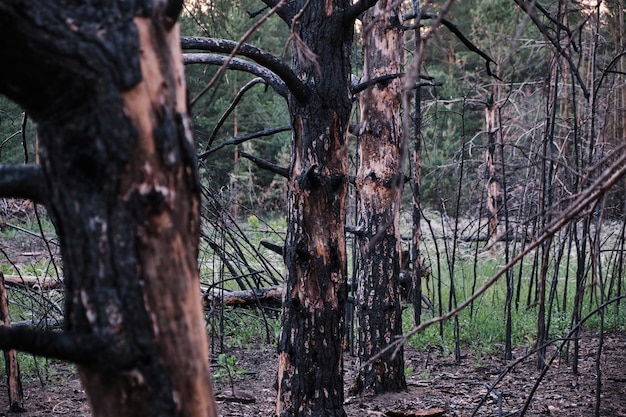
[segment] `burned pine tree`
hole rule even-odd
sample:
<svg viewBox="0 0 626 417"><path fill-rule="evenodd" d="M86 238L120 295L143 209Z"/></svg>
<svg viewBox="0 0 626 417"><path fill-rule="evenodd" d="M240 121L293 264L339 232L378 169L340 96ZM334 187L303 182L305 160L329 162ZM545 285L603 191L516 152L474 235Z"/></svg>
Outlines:
<svg viewBox="0 0 626 417"><path fill-rule="evenodd" d="M0 327L0 347L76 362L94 416L217 416L211 385L207 346L200 298L197 258L199 230L199 182L187 112L184 75L180 52L177 20L182 1L137 1L81 2L0 0L0 49L7 64L0 67L0 92L21 105L36 120L41 166L5 166L0 169L0 195L29 198L44 205L53 220L61 245L66 295L63 332L41 331L20 327Z"/></svg>
<svg viewBox="0 0 626 417"><path fill-rule="evenodd" d="M400 109L403 83L400 74L403 57L403 31L400 25L393 26L392 22L399 22L399 8L397 3L382 0L363 15L363 77L367 87L359 96L361 115L359 131L359 168L356 178L356 182L361 220L359 227L359 260L357 314L359 322L358 342L358 355L360 364L356 387L358 392L372 392L379 393L406 389L403 348L379 354L402 333L402 311L399 282L401 249L400 222L400 206L404 179L402 171L402 135Z"/></svg>
<svg viewBox="0 0 626 417"><path fill-rule="evenodd" d="M246 70L262 77L280 94L287 90L292 132L292 157L289 170L281 171L288 181L288 227L284 250L287 274L283 296L282 330L279 341L278 390L276 414L281 417L296 416L345 416L343 405L343 348L344 309L347 298L345 227L345 202L348 186L347 133L352 101L349 84L351 71L350 58L355 20L376 1L362 1L354 4L346 0L334 0L323 3L298 0L287 3L267 0L265 4L272 8L292 30L293 64L289 66L254 46L221 40L197 39L183 39L183 47L219 53L235 53L256 62L229 60L208 56L204 57L205 62L223 64L233 68ZM261 68L269 69L272 73L267 75ZM191 62L195 59L188 56L185 61Z"/></svg>

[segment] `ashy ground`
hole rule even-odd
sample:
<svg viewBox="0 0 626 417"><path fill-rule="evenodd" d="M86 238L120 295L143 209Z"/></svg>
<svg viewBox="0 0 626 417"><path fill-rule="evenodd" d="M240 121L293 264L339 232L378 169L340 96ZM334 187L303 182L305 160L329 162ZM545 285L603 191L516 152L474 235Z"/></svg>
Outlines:
<svg viewBox="0 0 626 417"><path fill-rule="evenodd" d="M405 354L407 367L411 369L408 391L372 397L346 395L345 408L350 417L364 416L471 416L484 398L484 403L476 412L475 416L517 416L532 390L540 373L535 368L535 354L517 364L503 377L501 382L487 395L488 389L513 361L505 361L498 355L477 357L467 351L460 364L455 363L453 357L439 355L436 351L426 352L408 349ZM230 360L214 361L214 373L220 377L214 383L222 416L271 416L274 410L276 353L273 347L262 349L231 349L225 352ZM596 399L596 357L598 336L586 331L581 341L581 355L578 375L574 375L564 359L555 360L534 395L526 416L555 416L584 417L593 416ZM55 375L42 385L40 380L32 377L24 380L27 412L18 414L9 413L5 381L0 382L0 416L38 417L49 416L89 417L88 403L77 376L65 364L51 363ZM603 352L600 361L602 376L600 415L608 417L626 416L626 335L619 333L605 335ZM357 364L354 357L346 354L346 384L353 382ZM523 357L526 352L518 348L514 353L515 358Z"/></svg>

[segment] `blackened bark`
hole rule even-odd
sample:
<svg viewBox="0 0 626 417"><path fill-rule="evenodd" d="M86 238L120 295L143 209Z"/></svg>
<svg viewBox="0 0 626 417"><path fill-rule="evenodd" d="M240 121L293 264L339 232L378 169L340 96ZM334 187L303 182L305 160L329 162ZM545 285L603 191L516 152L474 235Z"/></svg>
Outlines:
<svg viewBox="0 0 626 417"><path fill-rule="evenodd" d="M26 165L6 166L0 165L0 196L7 197L29 199L38 203L46 203L48 192L41 168L35 165Z"/></svg>
<svg viewBox="0 0 626 417"><path fill-rule="evenodd" d="M401 80L396 78L385 85L371 87L360 95L361 123L359 135L359 148L360 164L356 179L357 190L359 197L359 211L362 217L359 257L359 274L357 294L357 314L359 322L358 353L360 364L356 387L358 391L379 393L406 389L403 350L391 351L379 356L380 351L402 334L402 313L399 292L400 254L399 206L403 183L401 164L401 134L400 111ZM398 73L402 57L402 33L396 28L391 28L388 23L398 19L398 4L392 1L381 0L363 15L364 32L363 37L364 74L367 79L373 79L385 74Z"/></svg>
<svg viewBox="0 0 626 417"><path fill-rule="evenodd" d="M183 37L181 40L182 48L186 50L193 49L229 54L236 49L239 56L244 56L253 60L273 74L279 77L282 81L289 89L295 98L300 101L305 102L309 95L309 91L305 85L287 65L274 56L254 46L229 40L211 38L195 37ZM189 54L192 60L194 54Z"/></svg>
<svg viewBox="0 0 626 417"><path fill-rule="evenodd" d="M0 66L0 91L22 105L37 123L41 165L48 192L47 208L58 232L63 260L66 291L64 330L69 337L108 341L101 357L124 358L105 367L102 360L83 360L78 369L95 416L217 416L210 383L207 344L200 301L197 262L199 227L199 186L186 106L184 78L177 26L172 24L173 2L153 1L113 1L100 4L69 2L0 0L0 50L11 65Z"/></svg>
<svg viewBox="0 0 626 417"><path fill-rule="evenodd" d="M310 97L306 104L291 95L289 104L293 129L288 201L288 228L285 246L285 259L287 271L283 301L282 329L278 347L279 353L277 415L281 417L296 416L317 416L344 417L342 342L344 331L344 309L347 297L346 276L346 252L344 232L345 204L348 182L346 141L351 103L349 94L350 58L353 24L344 25L344 11L351 2L344 0L313 2L298 0L292 3L301 13L294 27L303 44L295 43L294 71L310 90Z"/></svg>

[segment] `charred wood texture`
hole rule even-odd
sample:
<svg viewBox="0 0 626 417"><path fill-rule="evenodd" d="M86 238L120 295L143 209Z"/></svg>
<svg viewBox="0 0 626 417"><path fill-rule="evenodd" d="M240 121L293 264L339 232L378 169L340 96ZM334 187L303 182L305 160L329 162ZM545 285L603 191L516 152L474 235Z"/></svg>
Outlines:
<svg viewBox="0 0 626 417"><path fill-rule="evenodd" d="M79 372L95 416L217 416L209 378L208 354L199 289L197 261L199 226L199 185L187 110L178 28L172 21L180 7L169 1L136 1L84 2L0 0L0 49L9 65L0 65L0 91L24 107L37 123L41 166L47 190L47 208L58 232L63 260L66 292L64 334L32 334L23 329L3 329L4 343L12 341L26 351L39 349L48 339L61 343L84 340L93 341L81 357L80 344L64 359L79 360Z"/></svg>
<svg viewBox="0 0 626 417"><path fill-rule="evenodd" d="M299 40L294 43L294 72L311 93L306 104L291 95L289 102L292 125L292 155L288 184L288 227L284 253L287 271L283 304L282 328L278 346L279 355L277 415L281 417L302 416L344 417L342 342L344 331L344 309L347 297L346 276L346 250L344 232L345 204L348 182L347 151L347 135L351 102L349 91L350 53L354 23L345 23L345 11L351 3L345 0L318 2L296 0L288 5L298 11L298 23L292 26Z"/></svg>
<svg viewBox="0 0 626 417"><path fill-rule="evenodd" d="M20 377L19 364L17 360L17 351L13 349L4 350L5 368L5 372L7 377L9 408L12 412L22 412L26 411L24 407L24 395ZM7 327L11 325L7 294L3 274L0 270L0 324Z"/></svg>
<svg viewBox="0 0 626 417"><path fill-rule="evenodd" d="M359 392L379 393L407 389L404 374L404 360L402 348L379 355L380 351L394 341L402 332L399 276L401 252L400 244L399 211L400 197L404 181L402 173L400 109L401 80L395 77L385 83L369 89L360 94L361 126L359 134L359 168L356 179L356 186L359 198L359 211L362 217L359 227L363 232L359 237L359 269L357 295L357 314L359 322L358 353L360 364L356 387ZM362 20L365 29L363 49L365 78L370 79L380 78L386 74L397 74L402 57L402 31L398 28L390 28L389 23L398 13L397 3L383 0L364 13Z"/></svg>

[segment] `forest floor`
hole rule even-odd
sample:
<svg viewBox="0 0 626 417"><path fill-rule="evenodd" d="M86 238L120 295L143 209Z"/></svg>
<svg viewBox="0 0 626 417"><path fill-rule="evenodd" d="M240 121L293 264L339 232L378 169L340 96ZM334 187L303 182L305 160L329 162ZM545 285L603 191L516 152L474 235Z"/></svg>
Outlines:
<svg viewBox="0 0 626 417"><path fill-rule="evenodd" d="M516 348L513 353L513 360L505 361L500 354L487 355L463 350L461 363L455 363L453 355L441 355L438 349L423 351L405 348L406 369L410 369L407 391L376 396L353 396L348 393L357 373L357 359L349 354L345 354L345 378L346 386L345 409L348 417L385 416L470 416L482 399L487 397L475 416L518 416L540 374L536 369L536 355L527 355L527 348ZM272 416L274 412L277 356L275 347L253 349L229 348L225 350L233 378L229 378L223 367L218 366L217 356L212 359L214 375L222 375L214 382L220 411L223 416ZM561 357L554 361L534 394L526 416L557 416L580 417L593 416L596 402L596 355L599 337L588 329L581 334L580 345L579 374L573 374L571 364ZM74 368L60 362L50 361L38 372L48 377L27 376L23 378L26 413L9 413L6 380L0 380L0 417L9 416L29 417L62 416L89 417L90 413L86 397ZM600 415L608 417L626 416L626 333L610 333L605 335L600 364L602 375ZM32 262L32 254L45 252L42 244L31 239L15 239L11 244L4 238L0 247L16 263ZM510 370L493 390L487 392L507 366ZM548 356L555 354L555 346L548 347ZM496 346L495 352L503 350Z"/></svg>
<svg viewBox="0 0 626 417"><path fill-rule="evenodd" d="M442 356L437 353L407 349L405 353L406 366L413 369L408 379L408 391L372 397L346 395L345 408L348 416L470 416L502 371L515 361L504 361L500 355L475 357L471 352L465 352L460 364L455 363L453 356ZM526 416L594 416L596 381L596 356L598 336L586 331L581 340L581 351L578 376L572 373L571 365L560 359L555 360L536 391ZM274 411L275 391L274 387L277 358L275 349L236 349L228 349L228 355L238 359L231 367L236 376L231 379L225 376L214 382L220 411L223 416L271 416ZM42 385L37 378L24 379L26 413L9 413L5 381L0 382L0 416L36 417L62 415L90 417L87 400L77 375L66 365L53 362L49 365L54 369L54 377ZM601 360L602 382L600 415L610 417L626 416L626 334L606 334ZM535 369L536 356L532 355L516 364L489 395L475 416L518 416L540 373ZM354 357L346 355L346 385L354 381L357 365ZM522 358L527 352L518 348L514 353L514 358Z"/></svg>

